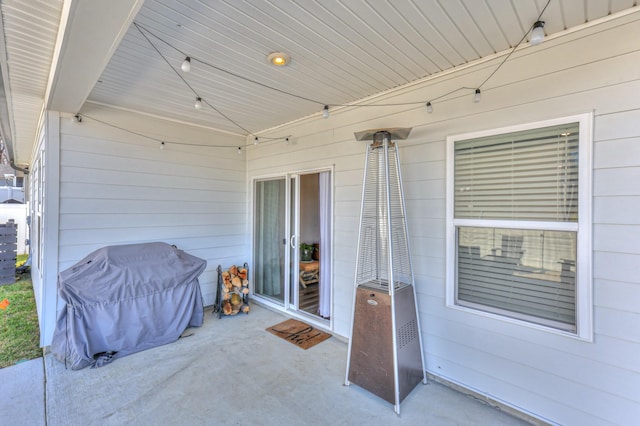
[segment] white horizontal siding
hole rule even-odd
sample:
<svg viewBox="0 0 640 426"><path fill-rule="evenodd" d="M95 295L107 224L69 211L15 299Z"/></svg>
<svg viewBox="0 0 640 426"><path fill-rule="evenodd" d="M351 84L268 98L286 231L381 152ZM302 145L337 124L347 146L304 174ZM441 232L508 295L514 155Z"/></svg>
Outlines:
<svg viewBox="0 0 640 426"><path fill-rule="evenodd" d="M249 148L249 177L335 165L334 255L334 331L347 335L350 321L364 155L364 144L354 140L353 132L380 127L413 127L409 140L399 142L411 247L428 371L545 420L562 424L632 424L640 415L640 336L636 330L640 315L640 277L637 266L640 262L640 185L640 96L640 39L628 35L640 33L640 12L547 41L539 46L518 50L483 88L481 103L472 103L472 91L461 91L433 103L434 112L429 115L423 105L334 109L328 120L310 120L279 129L278 134L292 134L296 144L271 143ZM446 136L565 116L594 111L594 233L593 237L594 315L594 341L590 343L565 336L445 307L445 142ZM399 103L433 99L461 86L474 87L492 73L501 58L420 83L402 87L377 99L382 103Z"/></svg>
<svg viewBox="0 0 640 426"><path fill-rule="evenodd" d="M58 159L59 134L58 113L47 112L38 131L38 137L32 155L32 167L29 184L29 215L31 219L31 224L29 230L29 249L32 262L31 273L40 329L40 347L49 345L54 329L56 320L57 294L57 264L58 248L57 244L58 198L58 168L52 167L42 167L43 164L54 164Z"/></svg>
<svg viewBox="0 0 640 426"><path fill-rule="evenodd" d="M61 119L59 249L59 270L68 268L91 252L103 246L158 241L174 244L189 253L207 260L208 264L200 279L205 305L214 303L217 264L225 266L247 262L247 206L245 157L237 154L237 146L245 144L243 138L219 134L203 129L186 126L89 105L83 123L73 123L67 119ZM159 142L135 135L94 121L89 116L120 127L159 139L179 143L167 142L161 151ZM178 143L220 145L214 148L187 146Z"/></svg>

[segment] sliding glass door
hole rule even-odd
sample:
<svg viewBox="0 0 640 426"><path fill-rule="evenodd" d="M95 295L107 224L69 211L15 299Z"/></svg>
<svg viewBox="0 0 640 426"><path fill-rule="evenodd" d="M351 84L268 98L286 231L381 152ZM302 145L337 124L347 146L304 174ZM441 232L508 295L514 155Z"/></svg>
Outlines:
<svg viewBox="0 0 640 426"><path fill-rule="evenodd" d="M255 295L288 310L294 310L303 315L309 315L327 320L330 318L331 302L331 285L332 187L330 171L296 173L281 177L255 181L254 188L254 291Z"/></svg>
<svg viewBox="0 0 640 426"><path fill-rule="evenodd" d="M288 237L286 209L288 199L286 179L283 177L275 179L256 181L255 186L254 233L254 291L256 295L263 296L279 304L285 305L285 281L288 268L285 268L286 249L288 245Z"/></svg>

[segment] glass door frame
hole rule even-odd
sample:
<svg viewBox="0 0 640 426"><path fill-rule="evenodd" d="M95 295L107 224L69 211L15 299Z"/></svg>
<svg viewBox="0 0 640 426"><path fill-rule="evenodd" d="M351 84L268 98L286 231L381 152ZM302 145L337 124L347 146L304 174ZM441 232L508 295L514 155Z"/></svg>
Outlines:
<svg viewBox="0 0 640 426"><path fill-rule="evenodd" d="M255 293L255 287L251 285L252 298L262 304L277 310L285 312L309 322L333 330L333 311L329 320L299 310L298 306L299 300L299 291L292 291L293 289L298 290L299 284L298 279L298 268L294 266L299 264L299 252L298 247L300 235L300 175L326 172L330 173L331 197L331 211L330 220L331 232L330 251L333 255L334 239L335 235L334 224L335 193L334 180L335 173L334 166L330 166L252 177L249 196L251 201L251 215L250 219L251 235L251 264L255 266L255 222L256 214L255 197L256 183L260 181L285 179L285 235L281 237L286 240L286 246L284 260L285 269L284 296L283 303L277 303L267 297ZM332 255L330 271L326 271L331 278L331 305L333 310L334 289L333 284L333 257ZM290 297L293 292L294 298Z"/></svg>
<svg viewBox="0 0 640 426"><path fill-rule="evenodd" d="M284 211L278 211L277 215L281 217L284 216L284 229L283 234L279 235L277 244L281 247L284 245L282 249L284 257L280 259L280 265L284 282L280 283L282 287L282 296L275 298L265 294L260 293L256 293L256 283L250 286L252 298L256 298L266 305L270 306L277 309L285 309L289 305L290 255L291 234L290 221L291 215L290 211L291 193L290 178L288 174L276 174L252 179L251 190L251 215L250 219L251 229L251 261L250 265L256 266L257 256L256 249L258 237L256 226L256 221L258 217L258 206L256 203L258 184L262 182L277 181L284 181ZM253 276L256 276L255 271Z"/></svg>
<svg viewBox="0 0 640 426"><path fill-rule="evenodd" d="M300 238L300 181L299 174L293 173L287 173L287 197L286 206L287 216L286 227L288 238L288 244L285 257L285 265L289 265L285 281L285 299L284 306L286 311L298 311L298 292L294 291L299 284L297 280L297 268L293 268L299 263L299 255L298 246ZM293 301L290 299L293 293Z"/></svg>

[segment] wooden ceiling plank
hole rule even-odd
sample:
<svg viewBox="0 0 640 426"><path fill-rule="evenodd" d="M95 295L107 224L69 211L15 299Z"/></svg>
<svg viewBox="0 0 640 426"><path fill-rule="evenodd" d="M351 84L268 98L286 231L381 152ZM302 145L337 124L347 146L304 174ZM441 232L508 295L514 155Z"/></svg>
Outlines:
<svg viewBox="0 0 640 426"><path fill-rule="evenodd" d="M291 67L287 67L287 71L267 66L266 55L275 49L264 48L260 51L255 50L256 41L240 43L234 40L239 37L232 37L232 41L228 40L220 44L216 40L219 34L214 33L210 36L204 36L211 30L201 29L195 34L195 38L200 41L202 54L211 58L209 62L213 63L216 59L215 53L221 48L226 48L229 52L228 57L232 58L246 54L246 60L241 63L237 61L229 63L228 67L234 65L242 71L237 73L251 78L264 80L266 76L273 76L274 80L273 84L279 81L284 73L291 73L291 77L299 80L301 85L306 86L306 82L310 78L316 79L320 82L345 92L359 88L367 93L371 91L373 86L366 83L366 74L356 75L355 70L348 73L341 72L342 62L328 63L318 63L304 68L311 75L296 76L293 70L297 68L295 59ZM270 41L271 45L280 46L292 44L287 39L278 34L278 39L284 41L274 41L263 36L244 26L241 31L246 34L253 34L253 40L259 40L264 45L266 40ZM295 50L284 49L300 60L303 58L315 60L319 56L310 51L306 56L299 56ZM323 66L332 66L332 73L326 73L322 72ZM211 25L217 28L221 26L230 27L226 25ZM212 50L210 45L218 46ZM234 23L234 27L238 27L239 23ZM224 54L219 54L218 57L224 57ZM293 82L287 81L288 86ZM302 39L302 34L297 36ZM251 72L255 73L252 77Z"/></svg>
<svg viewBox="0 0 640 426"><path fill-rule="evenodd" d="M463 5L475 23L479 26L484 38L486 39L493 53L496 53L505 50L509 48L509 43L505 35L501 30L498 22L485 1L469 0L465 0Z"/></svg>
<svg viewBox="0 0 640 426"><path fill-rule="evenodd" d="M295 63L283 69L278 69L270 66L266 61L266 56L272 49L265 48L261 51L256 51L254 47L247 48L248 45L255 45L255 43L248 43L241 44L227 40L216 40L216 34L206 37L199 32L194 38L198 42L193 44L188 51L196 57L213 64L219 61L219 58L225 58L225 62L220 67L234 71L239 75L273 85L282 84L283 75L289 77L285 85L289 85L293 82L289 79L298 79L301 85L305 85L310 77L322 81L323 76L321 66L310 67L310 75L306 76L296 72L297 67ZM351 90L355 87L366 91L371 89L370 85L363 85L362 80L356 79L355 75L346 75L338 73L335 68L336 77L330 77L334 73L325 74L326 83L344 92ZM297 54L294 58L300 58ZM170 37L170 33L165 33Z"/></svg>
<svg viewBox="0 0 640 426"><path fill-rule="evenodd" d="M600 0L585 0L585 12L587 20L590 21L597 19L603 16L607 16L609 13L609 2L604 1Z"/></svg>
<svg viewBox="0 0 640 426"><path fill-rule="evenodd" d="M433 58L441 58L438 62L443 70L462 64L466 61L462 56L438 30L427 16L425 16L425 12L416 6L417 1L411 1L395 3L396 7L409 24L428 42L438 54Z"/></svg>
<svg viewBox="0 0 640 426"><path fill-rule="evenodd" d="M581 25L587 22L586 12L585 7L585 0L562 0L560 3L563 13L565 21L565 27L568 28L576 26Z"/></svg>

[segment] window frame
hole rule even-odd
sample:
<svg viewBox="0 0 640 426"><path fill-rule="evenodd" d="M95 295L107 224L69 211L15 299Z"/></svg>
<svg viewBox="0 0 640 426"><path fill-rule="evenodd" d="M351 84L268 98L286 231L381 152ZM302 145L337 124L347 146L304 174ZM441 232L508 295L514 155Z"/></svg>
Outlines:
<svg viewBox="0 0 640 426"><path fill-rule="evenodd" d="M481 131L448 136L446 140L446 285L445 305L450 308L512 323L592 342L593 338L592 228L592 180L593 112L579 114ZM454 183L454 148L457 141L486 137L564 124L577 123L579 127L578 160L578 221L565 223L553 222L544 222L544 229L552 230L573 231L577 233L576 273L576 331L569 331L496 313L456 304L457 286L457 227L483 227L523 229L542 229L539 221L467 219L454 219L454 198L455 194Z"/></svg>

